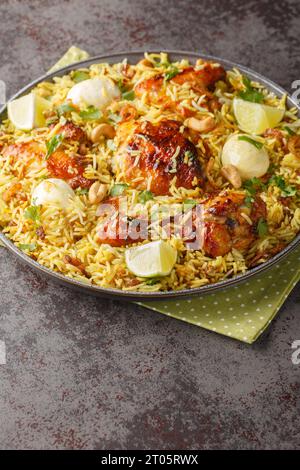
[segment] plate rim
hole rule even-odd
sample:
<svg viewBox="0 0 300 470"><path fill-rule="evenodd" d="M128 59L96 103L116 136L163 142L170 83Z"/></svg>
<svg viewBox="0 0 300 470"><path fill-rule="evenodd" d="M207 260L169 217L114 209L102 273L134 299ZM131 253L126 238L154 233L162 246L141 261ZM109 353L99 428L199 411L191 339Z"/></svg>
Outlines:
<svg viewBox="0 0 300 470"><path fill-rule="evenodd" d="M42 265L33 259L20 249L8 238L0 231L0 240L5 246L11 252L19 259L26 264L62 285L66 285L76 290L92 293L99 296L125 300L144 301L200 296L221 290L246 282L250 278L269 269L283 259L297 247L300 243L300 233L281 251L268 260L253 268L232 278L222 280L212 284L207 284L199 287L177 290L149 292L129 291L98 286L74 279L52 270ZM227 68L231 68L235 67L252 78L262 82L265 86L278 95L286 94L288 104L297 108L299 114L300 112L300 106L289 94L284 88L261 74L248 67L227 59L200 52L194 52L182 50L163 50L151 50L151 53L157 53L164 52L171 56L175 55L190 58L201 58L212 61L219 62ZM45 73L22 88L14 94L0 110L0 120L6 111L8 102L21 96L29 91L39 83L46 80L50 80L56 76L60 76L72 70L89 66L100 61L108 60L114 63L114 58L122 57L127 58L144 55L145 50L135 50L131 51L123 51L111 53L107 52L102 54L93 56L85 60L76 62L56 70L50 73Z"/></svg>

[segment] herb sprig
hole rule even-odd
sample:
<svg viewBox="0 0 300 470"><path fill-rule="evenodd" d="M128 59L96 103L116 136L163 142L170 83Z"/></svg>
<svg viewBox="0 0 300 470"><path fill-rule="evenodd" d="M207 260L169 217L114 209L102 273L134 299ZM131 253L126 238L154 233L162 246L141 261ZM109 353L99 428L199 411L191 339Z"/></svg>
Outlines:
<svg viewBox="0 0 300 470"><path fill-rule="evenodd" d="M238 96L244 100L256 103L262 103L264 99L264 94L253 87L252 88L251 82L249 78L245 76L244 75L242 80L245 87L245 90L239 92Z"/></svg>
<svg viewBox="0 0 300 470"><path fill-rule="evenodd" d="M256 148L260 150L263 146L263 143L253 139L247 136L243 135L238 137L238 140L243 141L245 141L251 144L256 147Z"/></svg>
<svg viewBox="0 0 300 470"><path fill-rule="evenodd" d="M62 134L56 134L55 136L50 139L50 141L47 141L46 144L47 151L45 159L47 160L52 154L53 153L59 148L62 143L64 139L64 135Z"/></svg>

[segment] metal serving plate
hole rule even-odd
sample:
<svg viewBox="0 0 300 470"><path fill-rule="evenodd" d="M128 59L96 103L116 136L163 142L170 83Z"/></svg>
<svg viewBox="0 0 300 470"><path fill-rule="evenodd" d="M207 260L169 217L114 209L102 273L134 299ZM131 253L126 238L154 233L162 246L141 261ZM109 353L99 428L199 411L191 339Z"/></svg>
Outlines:
<svg viewBox="0 0 300 470"><path fill-rule="evenodd" d="M169 298L198 296L203 294L210 293L232 286L247 280L259 273L266 270L277 263L296 248L300 242L300 234L288 245L284 249L269 260L249 270L245 273L223 281L197 288L179 290L175 291L147 293L139 292L129 292L116 289L106 288L88 284L84 282L75 280L53 271L41 265L28 256L9 240L4 234L0 233L0 241L15 255L22 261L47 277L61 284L86 293L91 293L99 296L139 301L164 299ZM50 81L54 76L61 76L75 69L84 67L88 67L93 64L102 62L115 63L121 62L126 57L131 64L137 63L142 57L144 53L140 51L134 52L122 52L113 54L96 56L84 61L79 62L63 68L50 74L43 75L22 89L10 99L14 99L28 92L39 83L46 80ZM162 51L167 52L173 61L180 60L184 58L188 59L193 63L196 59L201 58L217 62L224 66L225 69L230 69L236 67L242 72L250 78L261 83L278 96L288 93L282 88L268 79L248 68L227 60L205 54L182 51L171 51ZM287 103L288 107L297 107L300 115L300 106L288 95ZM0 119L3 119L6 114L6 105L0 109Z"/></svg>

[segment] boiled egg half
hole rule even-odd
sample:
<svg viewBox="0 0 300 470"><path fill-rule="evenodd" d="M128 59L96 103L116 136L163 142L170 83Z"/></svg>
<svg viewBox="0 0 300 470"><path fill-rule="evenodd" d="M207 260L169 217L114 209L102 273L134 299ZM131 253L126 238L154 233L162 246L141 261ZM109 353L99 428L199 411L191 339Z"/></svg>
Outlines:
<svg viewBox="0 0 300 470"><path fill-rule="evenodd" d="M93 106L99 109L103 109L111 103L115 99L120 97L120 93L119 89L112 80L107 77L100 77L98 78L93 78L82 81L73 86L68 93L67 99L72 101L73 104L79 106Z"/></svg>
<svg viewBox="0 0 300 470"><path fill-rule="evenodd" d="M239 135L234 135L227 140L223 148L221 158L223 166L228 165L233 165L238 171L243 180L250 179L254 177L262 177L267 171L270 163L267 151L261 144L248 136L243 134L237 134Z"/></svg>
<svg viewBox="0 0 300 470"><path fill-rule="evenodd" d="M72 199L75 195L73 190L64 180L60 179L53 178L49 178L39 183L34 189L32 195L32 205L41 205L56 204L61 207L65 209L69 206Z"/></svg>

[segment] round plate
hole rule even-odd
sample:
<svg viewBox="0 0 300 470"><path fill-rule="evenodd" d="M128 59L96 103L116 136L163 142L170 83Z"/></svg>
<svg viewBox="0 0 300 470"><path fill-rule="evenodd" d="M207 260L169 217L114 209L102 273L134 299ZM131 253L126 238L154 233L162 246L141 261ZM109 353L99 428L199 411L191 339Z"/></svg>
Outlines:
<svg viewBox="0 0 300 470"><path fill-rule="evenodd" d="M243 274L216 283L203 286L198 288L146 293L144 292L129 292L116 289L100 287L66 277L66 276L53 271L41 265L28 256L9 240L4 234L0 233L0 241L23 262L32 267L49 278L63 285L68 286L76 290L94 294L99 296L139 301L145 300L149 301L169 298L198 296L203 294L210 293L238 284L267 269L279 261L299 245L300 241L300 234L278 254L260 265L248 270ZM222 65L226 69L237 68L251 79L260 82L268 89L278 96L287 95L287 107L296 107L300 111L299 105L291 98L285 90L268 79L248 68L233 62L216 57L199 53L195 53L183 51L152 51L155 52L167 52L173 62L184 58L188 59L192 62L199 58L216 62ZM127 58L130 63L134 64L144 57L144 51L136 51L134 52L122 52L113 54L96 56L84 61L76 63L58 70L50 74L43 75L22 89L10 99L14 99L22 95L27 93L39 83L46 80L50 81L54 76L61 76L75 69L84 67L88 67L94 63L106 62L111 63L117 63ZM0 120L6 116L6 105L0 109Z"/></svg>

